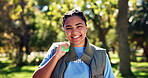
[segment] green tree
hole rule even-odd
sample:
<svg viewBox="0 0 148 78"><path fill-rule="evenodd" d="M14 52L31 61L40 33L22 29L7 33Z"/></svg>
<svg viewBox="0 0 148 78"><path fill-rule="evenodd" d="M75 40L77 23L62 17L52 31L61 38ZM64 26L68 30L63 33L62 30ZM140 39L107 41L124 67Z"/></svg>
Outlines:
<svg viewBox="0 0 148 78"><path fill-rule="evenodd" d="M147 24L148 18L148 4L147 0L142 0L141 3L138 3L141 5L137 5L135 10L131 11L130 14L129 23L130 23L129 27L130 39L131 44L135 44L132 46L135 46L137 48L143 48L144 52L144 56L147 58L146 61L148 61L148 35L147 36L148 30L148 22Z"/></svg>
<svg viewBox="0 0 148 78"><path fill-rule="evenodd" d="M88 0L86 1L84 0L84 5L82 7L88 19L89 23L92 23L93 25L94 26L90 26L94 28L93 32L90 32L95 34L92 36L96 37L94 39L94 45L97 42L99 42L101 46L102 47L106 49L107 49L107 54L109 50L109 46L111 46L111 44L107 44L109 43L106 41L110 39L107 39L107 37L109 30L110 30L115 27L115 15L114 15L116 11L117 7L117 1L111 0L106 1L104 0L101 1L97 0ZM89 34L91 33L88 33L91 38L94 38ZM90 25L92 24L87 24ZM91 27L90 29L92 29Z"/></svg>
<svg viewBox="0 0 148 78"><path fill-rule="evenodd" d="M73 5L71 5L73 1L74 0L56 1L53 0L49 1L47 0L43 1L37 0L38 6L38 10L39 8L38 14L36 14L37 17L35 18L36 28L37 26L37 31L34 36L30 37L32 38L31 45L32 43L32 46L39 48L41 50L47 50L52 43L58 41L64 41L65 39L64 33L62 29L62 18L63 14L69 10L73 9ZM36 43L33 42L35 41Z"/></svg>
<svg viewBox="0 0 148 78"><path fill-rule="evenodd" d="M14 32L13 34L12 31L16 30L15 33L17 31L15 27L14 28L14 23L12 21L14 20L11 18L12 8L12 3L11 5L12 0L10 0L10 2L7 1L9 0L1 0L0 3L0 39L1 47L3 47L6 52L11 52L12 50L13 49L14 49L12 46L16 47L15 43L16 44L15 40L16 41L17 41L17 37L14 36Z"/></svg>
<svg viewBox="0 0 148 78"><path fill-rule="evenodd" d="M31 17L33 17L32 12L31 4L32 5L33 5L33 1L32 0L28 1L20 0L21 1L17 0L6 0L1 3L2 5L2 12L3 12L1 16L1 17L5 19L5 20L1 22L1 26L5 26L2 28L4 28L3 35L3 37L7 38L6 41L5 45L7 46L9 50L10 51L14 51L14 49L17 49L16 53L16 57L15 62L18 66L21 66L22 64L23 53L29 54L30 53L29 48L29 39L30 35L33 30L32 27L33 29L32 21ZM8 46L10 45L10 49ZM4 36L5 35L6 33L6 36Z"/></svg>

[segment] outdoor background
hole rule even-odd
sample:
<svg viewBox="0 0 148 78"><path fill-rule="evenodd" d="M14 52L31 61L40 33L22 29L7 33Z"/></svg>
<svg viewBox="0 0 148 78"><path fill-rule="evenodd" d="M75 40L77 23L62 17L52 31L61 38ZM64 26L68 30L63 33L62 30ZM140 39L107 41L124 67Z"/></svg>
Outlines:
<svg viewBox="0 0 148 78"><path fill-rule="evenodd" d="M91 43L95 45L106 49L111 61L113 71L116 78L148 78L148 0L0 0L0 78L31 78L33 73L37 68L46 54L47 50L49 49L53 42L66 41L65 35L62 29L62 17L64 13L75 8L83 11L86 16L88 28L89 30L87 34L89 39Z"/></svg>

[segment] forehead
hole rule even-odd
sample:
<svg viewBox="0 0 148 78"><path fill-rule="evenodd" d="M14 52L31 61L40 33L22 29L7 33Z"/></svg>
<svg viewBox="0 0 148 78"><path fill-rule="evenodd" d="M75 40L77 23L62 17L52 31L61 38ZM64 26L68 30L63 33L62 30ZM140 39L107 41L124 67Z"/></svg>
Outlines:
<svg viewBox="0 0 148 78"><path fill-rule="evenodd" d="M67 18L64 24L64 26L67 25L73 25L79 23L81 23L85 25L85 23L80 17L76 16L72 16L68 18Z"/></svg>

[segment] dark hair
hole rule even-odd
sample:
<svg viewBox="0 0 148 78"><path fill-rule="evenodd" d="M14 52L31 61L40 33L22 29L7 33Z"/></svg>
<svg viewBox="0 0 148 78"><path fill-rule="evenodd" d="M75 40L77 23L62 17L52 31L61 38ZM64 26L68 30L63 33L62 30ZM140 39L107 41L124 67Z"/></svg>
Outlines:
<svg viewBox="0 0 148 78"><path fill-rule="evenodd" d="M78 9L74 9L70 11L68 11L68 12L64 14L63 19L63 26L64 28L64 24L67 18L74 16L77 16L81 18L85 23L86 25L86 19L82 11L76 10Z"/></svg>

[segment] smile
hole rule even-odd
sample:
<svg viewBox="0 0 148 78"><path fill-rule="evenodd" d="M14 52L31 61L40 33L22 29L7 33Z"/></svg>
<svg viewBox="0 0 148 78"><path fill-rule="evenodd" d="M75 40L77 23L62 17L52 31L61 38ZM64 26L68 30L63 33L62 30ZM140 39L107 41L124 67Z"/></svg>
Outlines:
<svg viewBox="0 0 148 78"><path fill-rule="evenodd" d="M73 39L79 38L80 36L81 35L77 36L72 36Z"/></svg>
<svg viewBox="0 0 148 78"><path fill-rule="evenodd" d="M78 38L80 36L75 36L72 38Z"/></svg>

